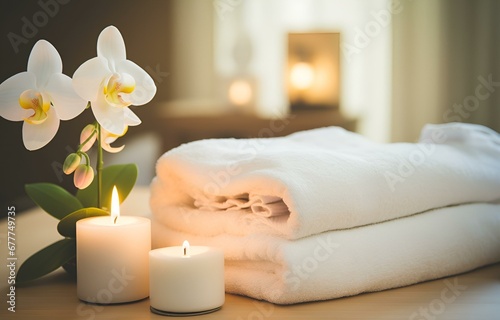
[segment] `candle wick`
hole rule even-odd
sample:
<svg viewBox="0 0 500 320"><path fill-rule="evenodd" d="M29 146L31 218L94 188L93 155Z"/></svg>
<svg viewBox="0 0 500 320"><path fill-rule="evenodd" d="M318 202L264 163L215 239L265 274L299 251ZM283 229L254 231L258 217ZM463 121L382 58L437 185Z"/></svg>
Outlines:
<svg viewBox="0 0 500 320"><path fill-rule="evenodd" d="M118 217L116 216L114 219L114 223L115 225Z"/></svg>
<svg viewBox="0 0 500 320"><path fill-rule="evenodd" d="M184 256L188 255L187 254L187 249L185 246L183 249L184 253Z"/></svg>

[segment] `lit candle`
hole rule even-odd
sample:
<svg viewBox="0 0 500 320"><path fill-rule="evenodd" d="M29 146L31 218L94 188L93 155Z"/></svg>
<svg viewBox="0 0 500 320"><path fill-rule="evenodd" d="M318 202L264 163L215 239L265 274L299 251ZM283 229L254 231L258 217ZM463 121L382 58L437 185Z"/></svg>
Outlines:
<svg viewBox="0 0 500 320"><path fill-rule="evenodd" d="M114 186L111 204L111 216L92 217L80 220L76 223L77 245L77 295L79 299L87 302L103 304L130 302L146 298L149 294L149 264L148 253L151 248L151 235L150 220L142 217L126 216L120 216L118 194Z"/></svg>
<svg viewBox="0 0 500 320"><path fill-rule="evenodd" d="M150 298L151 310L156 313L167 315L192 315L209 313L220 309L225 300L224 279L224 255L221 249L203 246L190 246L185 240L183 246L170 247L151 250L149 254L150 260Z"/></svg>

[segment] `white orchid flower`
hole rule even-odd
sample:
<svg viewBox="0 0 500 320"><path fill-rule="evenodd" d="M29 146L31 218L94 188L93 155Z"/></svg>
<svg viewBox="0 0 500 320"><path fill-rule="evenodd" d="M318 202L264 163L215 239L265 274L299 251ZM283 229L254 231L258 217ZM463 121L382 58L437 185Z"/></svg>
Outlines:
<svg viewBox="0 0 500 320"><path fill-rule="evenodd" d="M124 41L118 29L113 26L109 26L100 33L97 44L97 57L91 59L82 64L75 72L73 76L73 85L77 93L83 98L91 102L92 110L96 119L104 129L113 134L120 135L124 132L127 126L134 126L141 123L140 119L127 107L131 105L142 105L148 103L154 96L156 92L156 87L152 78L140 67L131 61L126 59L126 51Z"/></svg>
<svg viewBox="0 0 500 320"><path fill-rule="evenodd" d="M19 73L5 80L0 86L0 116L10 121L24 121L23 128L23 141L26 148L31 151L39 149L49 143L58 131L60 120L69 120L80 114L85 108L87 103L76 94L72 86L71 78L62 73L62 61L56 49L48 42L40 39L34 46L30 54L27 67L27 71Z"/></svg>

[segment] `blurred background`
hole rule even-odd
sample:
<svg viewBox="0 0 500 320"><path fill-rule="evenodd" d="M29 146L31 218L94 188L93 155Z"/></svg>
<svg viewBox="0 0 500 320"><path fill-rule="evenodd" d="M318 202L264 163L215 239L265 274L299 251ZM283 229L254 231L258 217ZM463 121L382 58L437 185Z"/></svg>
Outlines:
<svg viewBox="0 0 500 320"><path fill-rule="evenodd" d="M63 60L63 72L71 77L79 65L96 55L96 42L100 31L109 25L114 25L122 32L127 48L127 57L145 69L154 78L158 90L154 99L145 106L131 108L144 122L139 126L130 128L128 134L114 144L127 146L117 155L105 154L105 164L136 162L139 166L139 184L148 185L154 175L154 164L162 153L185 142L206 138L233 137L237 138L282 136L295 131L334 125L358 132L375 141L381 142L416 141L423 124L459 121L483 124L500 131L500 2L493 0L236 0L112 0L102 1L50 0L28 1L3 0L0 5L0 82L19 72L25 71L29 54L37 40L46 39L56 47ZM0 118L1 180L0 199L3 208L14 204L19 211L32 205L25 195L24 184L35 182L54 182L74 191L72 176L65 176L61 169L66 155L76 149L81 129L93 119L91 111L87 110L75 120L63 122L56 137L44 148L31 152L22 147L21 122L15 123Z"/></svg>

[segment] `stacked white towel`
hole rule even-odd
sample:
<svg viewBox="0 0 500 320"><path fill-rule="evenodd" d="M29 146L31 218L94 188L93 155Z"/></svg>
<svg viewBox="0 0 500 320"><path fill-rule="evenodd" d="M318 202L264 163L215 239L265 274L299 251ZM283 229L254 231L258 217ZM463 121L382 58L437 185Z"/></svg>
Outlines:
<svg viewBox="0 0 500 320"><path fill-rule="evenodd" d="M495 201L500 198L500 139L498 133L481 126L460 124L426 125L417 144L379 144L371 142L356 134L334 127L301 132L282 138L258 139L219 139L199 141L183 145L164 154L157 163L157 176L151 185L151 206L155 220L153 232L154 246L179 245L185 238L194 244L215 245L225 249L227 291L279 303L291 303L332 298L404 285L465 271L500 260L500 206L492 204L460 204ZM449 207L418 214L431 209Z"/></svg>

